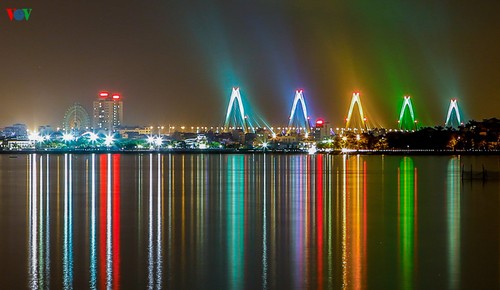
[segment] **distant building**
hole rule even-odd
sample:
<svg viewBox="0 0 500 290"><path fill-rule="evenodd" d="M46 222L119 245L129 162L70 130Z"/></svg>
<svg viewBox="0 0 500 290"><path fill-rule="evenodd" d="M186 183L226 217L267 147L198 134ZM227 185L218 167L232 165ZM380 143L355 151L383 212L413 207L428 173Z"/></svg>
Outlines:
<svg viewBox="0 0 500 290"><path fill-rule="evenodd" d="M312 130L312 136L314 140L319 141L331 138L334 134L333 129L330 124L329 122L326 122L322 119L320 118L316 120L314 128Z"/></svg>
<svg viewBox="0 0 500 290"><path fill-rule="evenodd" d="M121 126L116 128L116 130L123 138L128 139L134 139L139 138L143 136L148 136L152 134L152 127L148 126L147 127L135 126Z"/></svg>
<svg viewBox="0 0 500 290"><path fill-rule="evenodd" d="M11 126L5 127L3 131L3 135L7 138L27 139L28 135L27 132L27 128L25 124L22 124L18 123Z"/></svg>
<svg viewBox="0 0 500 290"><path fill-rule="evenodd" d="M278 136L274 139L279 143L285 143L289 144L294 143L298 143L299 141L299 140L297 135L284 135L282 136Z"/></svg>
<svg viewBox="0 0 500 290"><path fill-rule="evenodd" d="M54 129L51 125L42 125L38 127L38 133L43 136L53 134L55 130Z"/></svg>
<svg viewBox="0 0 500 290"><path fill-rule="evenodd" d="M6 145L3 146L10 150L30 149L35 148L35 141L33 140L7 140Z"/></svg>
<svg viewBox="0 0 500 290"><path fill-rule="evenodd" d="M97 99L93 103L93 126L96 131L100 130L111 131L115 131L117 127L121 126L123 123L123 103L121 99L121 95L117 94L111 94L107 92L100 92Z"/></svg>

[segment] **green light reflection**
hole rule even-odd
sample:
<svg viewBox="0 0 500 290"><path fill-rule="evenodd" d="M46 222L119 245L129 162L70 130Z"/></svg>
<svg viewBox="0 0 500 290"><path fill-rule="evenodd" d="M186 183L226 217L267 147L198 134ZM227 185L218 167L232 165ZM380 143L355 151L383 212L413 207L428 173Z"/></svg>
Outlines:
<svg viewBox="0 0 500 290"><path fill-rule="evenodd" d="M416 198L417 194L415 181L417 172L412 159L409 157L404 157L400 162L400 166L398 171L399 179L398 193L399 199L398 207L399 209L399 252L401 271L401 275L402 289L412 289L414 284L413 281L413 276L415 252L415 234L417 218L416 217Z"/></svg>
<svg viewBox="0 0 500 290"><path fill-rule="evenodd" d="M244 157L243 155L236 155L234 156L228 156L227 185L227 190L228 194L227 201L227 219L228 232L228 253L229 289L243 289L243 275L244 271L243 267L244 253L244 183L245 178Z"/></svg>

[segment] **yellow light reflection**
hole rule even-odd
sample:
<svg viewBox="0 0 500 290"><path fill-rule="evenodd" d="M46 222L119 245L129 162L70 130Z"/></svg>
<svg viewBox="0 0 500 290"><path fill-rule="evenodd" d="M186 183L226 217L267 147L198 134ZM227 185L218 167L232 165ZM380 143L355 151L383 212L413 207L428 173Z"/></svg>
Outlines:
<svg viewBox="0 0 500 290"><path fill-rule="evenodd" d="M361 289L366 288L366 276L367 250L366 246L367 232L367 211L366 196L367 192L366 183L366 161L363 161L360 155L349 157L345 162L345 196L344 201L345 207L345 261L346 265L345 274L345 286L354 289Z"/></svg>

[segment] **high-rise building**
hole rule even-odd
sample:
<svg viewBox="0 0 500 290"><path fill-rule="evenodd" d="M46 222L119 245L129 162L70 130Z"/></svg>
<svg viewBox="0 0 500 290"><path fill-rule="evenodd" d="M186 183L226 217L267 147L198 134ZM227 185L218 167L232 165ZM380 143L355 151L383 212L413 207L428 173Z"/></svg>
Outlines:
<svg viewBox="0 0 500 290"><path fill-rule="evenodd" d="M118 126L122 125L123 121L123 104L120 94L111 94L107 92L100 92L97 99L93 103L93 124L94 130L99 130L114 131Z"/></svg>

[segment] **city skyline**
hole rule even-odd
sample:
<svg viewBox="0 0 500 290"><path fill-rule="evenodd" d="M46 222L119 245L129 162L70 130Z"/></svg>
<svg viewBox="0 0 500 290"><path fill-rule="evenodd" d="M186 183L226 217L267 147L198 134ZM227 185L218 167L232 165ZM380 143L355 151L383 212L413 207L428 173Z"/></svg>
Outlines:
<svg viewBox="0 0 500 290"><path fill-rule="evenodd" d="M350 105L343 121L332 122L321 116L314 117L307 113L306 99L303 95L303 90L299 89L295 91L294 103L286 120L275 124L270 124L260 116L253 115L253 111L247 107L248 103L241 97L238 87L234 87L226 109L225 121L212 124L187 124L177 121L169 122L168 128L192 127L229 128L245 127L249 129L266 128L272 130L277 127L289 130L293 128L308 130L318 122L325 123L332 127L343 128L355 128L366 130L381 128L394 129L405 129L410 130L427 127L435 127L439 126L452 127L462 126L469 121L482 121L463 118L463 112L456 97L450 100L447 110L445 122L437 121L433 123L421 124L414 111L411 101L411 96L404 96L400 105L397 121L385 126L367 119L367 114L363 114L363 107L359 92L353 92ZM68 107L62 119L54 124L43 123L27 128L36 131L38 127L49 126L66 131L74 129L86 129L114 131L122 127L136 126L152 128L158 126L165 127L167 124L156 123L142 124L123 123L123 106L122 95L117 93L112 94L106 91L96 93L97 98L93 100L91 110L93 116L89 115L86 104L74 103ZM76 122L78 128L74 128L69 122ZM104 111L103 102L110 106ZM21 120L12 124L26 124ZM85 116L79 115L80 111L84 111ZM409 123L404 127L402 121ZM300 100L300 109L297 105ZM87 121L89 125L84 125Z"/></svg>
<svg viewBox="0 0 500 290"><path fill-rule="evenodd" d="M500 43L494 35L500 22L485 1L472 5L464 2L422 4L416 1L405 3L341 3L332 3L297 1L255 1L251 4L223 1L213 4L196 1L189 5L185 3L140 3L111 1L97 5L81 1L44 3L29 1L22 4L33 9L28 22L11 22L5 10L19 3L8 1L1 4L0 37L7 40L2 49L6 57L0 73L0 127L23 121L30 127L47 124L59 124L67 108L77 101L88 109L97 92L106 89L123 94L125 104L124 123L141 125L174 123L190 125L223 123L232 87L238 86L251 111L272 124L286 124L296 89L303 89L310 116L341 125L347 114L352 93L359 91L369 120L387 127L395 126L404 96L411 95L418 119L425 125L434 126L444 123L450 100L457 98L466 120L497 117L500 106L499 89L492 86L498 78Z"/></svg>

